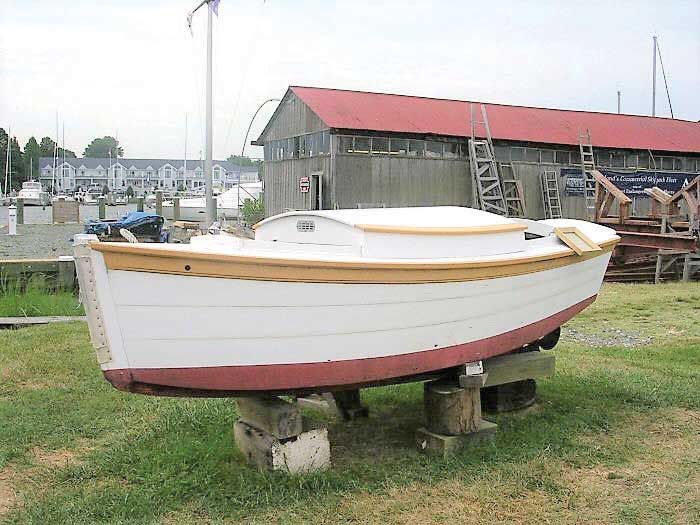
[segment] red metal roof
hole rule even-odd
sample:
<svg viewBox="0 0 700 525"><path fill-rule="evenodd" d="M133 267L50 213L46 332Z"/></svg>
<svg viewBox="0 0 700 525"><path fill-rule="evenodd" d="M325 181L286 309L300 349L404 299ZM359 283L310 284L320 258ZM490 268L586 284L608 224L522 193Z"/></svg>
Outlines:
<svg viewBox="0 0 700 525"><path fill-rule="evenodd" d="M578 130L590 129L593 146L626 149L650 149L656 151L691 152L700 153L700 123L666 118L503 105L486 103L487 114L493 138L497 139L555 144L578 145ZM470 101L461 101L321 88L291 86L291 90L331 128L411 133L466 137L470 135ZM477 120L481 120L480 106L476 103L473 107ZM483 127L476 133L483 137Z"/></svg>

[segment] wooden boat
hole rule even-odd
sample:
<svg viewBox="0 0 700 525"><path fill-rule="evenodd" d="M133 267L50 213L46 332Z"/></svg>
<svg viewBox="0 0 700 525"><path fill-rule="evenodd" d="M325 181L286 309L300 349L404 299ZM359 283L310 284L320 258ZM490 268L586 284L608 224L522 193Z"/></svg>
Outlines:
<svg viewBox="0 0 700 525"><path fill-rule="evenodd" d="M219 235L197 236L190 245L97 242L93 236L76 236L76 266L93 342L105 377L118 389L149 394L222 396L261 392L306 392L401 381L516 350L542 339L595 300L612 250L619 239L612 229L579 220L532 221L506 218L473 209L451 207L286 212L258 223L255 240Z"/></svg>

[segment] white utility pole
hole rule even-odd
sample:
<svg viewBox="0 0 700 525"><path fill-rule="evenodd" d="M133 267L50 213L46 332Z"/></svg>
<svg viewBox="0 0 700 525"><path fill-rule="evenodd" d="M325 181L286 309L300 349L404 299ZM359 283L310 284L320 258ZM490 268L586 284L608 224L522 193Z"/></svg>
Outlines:
<svg viewBox="0 0 700 525"><path fill-rule="evenodd" d="M621 112L621 92L619 89L617 92L617 113L620 114Z"/></svg>
<svg viewBox="0 0 700 525"><path fill-rule="evenodd" d="M213 197L213 179L212 175L213 161L213 124L212 79L213 23L213 14L212 4L216 5L219 0L202 0L192 12L187 16L188 24L191 30L191 23L192 17L197 10L206 4L207 8L207 60L206 83L206 122L205 131L206 135L205 144L204 178L205 186L206 220L205 226L208 228L216 219L216 204Z"/></svg>
<svg viewBox="0 0 700 525"><path fill-rule="evenodd" d="M652 94L652 117L656 116L656 79L657 75L656 71L657 55L657 37L656 34L653 38L653 71Z"/></svg>
<svg viewBox="0 0 700 525"><path fill-rule="evenodd" d="M186 178L187 168L187 148L188 134L187 136L188 130L188 116L186 112L185 117L185 138L184 149L183 172L183 182L184 190L187 191L187 182Z"/></svg>

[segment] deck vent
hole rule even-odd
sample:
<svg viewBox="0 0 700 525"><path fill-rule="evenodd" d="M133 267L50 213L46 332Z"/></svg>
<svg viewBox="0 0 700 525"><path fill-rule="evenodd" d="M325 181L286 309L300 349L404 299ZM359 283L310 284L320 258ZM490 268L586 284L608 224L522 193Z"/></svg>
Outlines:
<svg viewBox="0 0 700 525"><path fill-rule="evenodd" d="M297 223L297 230L300 232L314 232L315 230L315 222L311 220L298 220Z"/></svg>

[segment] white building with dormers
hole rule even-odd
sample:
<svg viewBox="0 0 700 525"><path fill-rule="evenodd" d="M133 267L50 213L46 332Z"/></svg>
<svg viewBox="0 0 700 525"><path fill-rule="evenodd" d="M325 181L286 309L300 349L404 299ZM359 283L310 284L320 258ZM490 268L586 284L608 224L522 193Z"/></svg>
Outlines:
<svg viewBox="0 0 700 525"><path fill-rule="evenodd" d="M54 161L52 157L41 157L40 162L40 181L46 190L55 187L57 191L73 192L80 189L84 190L95 184L102 186L107 185L110 190L118 189L125 190L130 186L137 196L149 193L156 189L175 191L181 189L192 191L204 186L203 162L197 160L187 161L185 171L185 161L172 159L82 158L74 158L58 159L54 174ZM232 187L240 178L242 182L254 182L258 180L258 172L255 166L240 167L233 162L215 160L213 164L213 184L223 189Z"/></svg>

